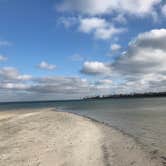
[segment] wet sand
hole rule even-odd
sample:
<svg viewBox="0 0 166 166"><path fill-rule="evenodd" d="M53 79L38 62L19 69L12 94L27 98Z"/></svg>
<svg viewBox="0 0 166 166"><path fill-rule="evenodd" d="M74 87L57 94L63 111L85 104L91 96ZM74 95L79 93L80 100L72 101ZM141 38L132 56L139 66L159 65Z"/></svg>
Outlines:
<svg viewBox="0 0 166 166"><path fill-rule="evenodd" d="M144 151L140 145L136 143L134 139L116 130L101 123L91 120L87 118L64 112L56 112L49 109L44 109L40 110L31 110L9 111L0 112L0 166L161 166L159 159Z"/></svg>

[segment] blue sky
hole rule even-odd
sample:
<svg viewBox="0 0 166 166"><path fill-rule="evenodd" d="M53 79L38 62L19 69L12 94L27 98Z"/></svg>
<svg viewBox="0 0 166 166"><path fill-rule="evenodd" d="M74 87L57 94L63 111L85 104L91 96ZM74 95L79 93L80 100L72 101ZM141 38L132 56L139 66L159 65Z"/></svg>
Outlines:
<svg viewBox="0 0 166 166"><path fill-rule="evenodd" d="M29 1L13 0L0 0L0 20L1 22L0 31L0 101L28 100L35 100L38 95L41 100L79 98L85 96L100 94L123 93L154 91L166 91L164 85L166 80L164 64L164 60L166 60L166 5L164 1L160 0L149 0L145 2L138 0L138 4L133 0L112 1L106 0L101 1L99 0L50 0L46 1L42 0ZM22 93L22 98L19 97ZM140 44L141 42L145 45Z"/></svg>

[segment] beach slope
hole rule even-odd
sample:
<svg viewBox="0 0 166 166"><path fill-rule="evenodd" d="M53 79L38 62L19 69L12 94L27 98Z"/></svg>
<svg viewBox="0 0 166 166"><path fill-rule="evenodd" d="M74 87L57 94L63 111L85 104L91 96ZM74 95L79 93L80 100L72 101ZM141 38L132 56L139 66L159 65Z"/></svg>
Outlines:
<svg viewBox="0 0 166 166"><path fill-rule="evenodd" d="M37 111L39 110L18 111L20 112L14 111L0 112L0 165L3 166L158 166L160 165L159 161L143 151L141 147L131 138L112 128L86 118L69 113L52 111L48 109Z"/></svg>

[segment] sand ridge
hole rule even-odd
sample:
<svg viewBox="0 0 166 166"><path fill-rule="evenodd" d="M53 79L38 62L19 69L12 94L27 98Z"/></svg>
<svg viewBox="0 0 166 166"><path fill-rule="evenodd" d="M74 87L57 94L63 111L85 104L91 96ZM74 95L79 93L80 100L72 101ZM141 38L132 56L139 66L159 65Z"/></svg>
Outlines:
<svg viewBox="0 0 166 166"><path fill-rule="evenodd" d="M51 109L44 109L39 111L35 111L31 110L20 113L21 111L15 113L11 111L10 112L0 113L0 162L0 166L72 166L133 166L158 166L161 164L157 160L152 158L147 154L142 151L140 147L136 144L132 138L129 138L118 131L104 125L83 117L68 113L51 111Z"/></svg>

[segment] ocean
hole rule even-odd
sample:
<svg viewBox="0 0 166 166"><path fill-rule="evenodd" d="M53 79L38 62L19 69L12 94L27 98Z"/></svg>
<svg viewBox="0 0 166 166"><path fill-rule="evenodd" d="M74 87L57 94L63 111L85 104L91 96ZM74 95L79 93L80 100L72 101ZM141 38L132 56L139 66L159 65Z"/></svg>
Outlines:
<svg viewBox="0 0 166 166"><path fill-rule="evenodd" d="M136 139L140 143L147 149L150 151L155 151L162 155L166 156L166 98L141 98L119 99L85 100L66 101L34 102L9 103L0 103L0 111L18 109L16 110L27 108L41 108L54 107L62 111L71 112L90 117L99 121L104 122L120 130Z"/></svg>

